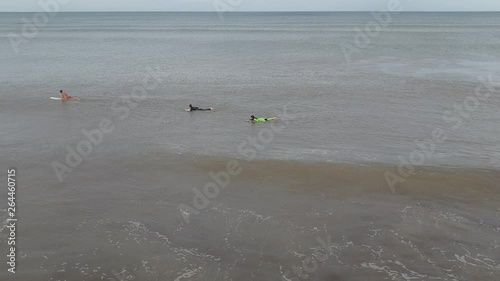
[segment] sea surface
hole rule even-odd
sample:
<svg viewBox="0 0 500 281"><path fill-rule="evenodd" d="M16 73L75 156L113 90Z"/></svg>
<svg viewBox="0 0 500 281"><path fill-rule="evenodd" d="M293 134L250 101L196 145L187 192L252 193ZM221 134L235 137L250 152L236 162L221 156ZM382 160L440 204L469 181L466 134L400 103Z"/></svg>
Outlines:
<svg viewBox="0 0 500 281"><path fill-rule="evenodd" d="M1 280L121 280L215 280L347 280L500 280L500 13L157 13L59 13L50 15L46 24L28 32L26 22L32 21L34 13L0 13L0 162L2 186L7 186L7 168L17 168L17 274L7 273L7 189L0 192L0 244ZM82 100L63 102L51 100L61 89ZM245 122L250 116L279 118L275 122L256 124ZM201 108L214 107L211 112L184 112L190 103Z"/></svg>

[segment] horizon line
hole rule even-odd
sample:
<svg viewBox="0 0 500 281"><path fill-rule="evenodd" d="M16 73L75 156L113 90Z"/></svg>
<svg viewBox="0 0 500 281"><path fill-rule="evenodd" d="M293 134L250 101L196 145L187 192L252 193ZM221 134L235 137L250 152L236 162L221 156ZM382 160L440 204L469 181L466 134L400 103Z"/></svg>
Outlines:
<svg viewBox="0 0 500 281"><path fill-rule="evenodd" d="M198 11L188 10L165 10L163 11L143 10L88 10L82 10L78 11L61 11L56 13L107 13L114 12L118 13L137 12L145 12L152 13L156 12L161 13L220 13L222 12L214 11L210 11L202 10ZM334 11L336 10L328 11L305 10L301 11L289 10L278 11L258 10L253 11L226 11L221 13L338 13L357 12L391 12L387 10L354 10ZM492 11L476 10L478 11L444 10L437 10L433 11L421 10L415 11L400 11L396 13L496 13L500 12L500 10ZM0 13L33 13L44 12L46 11L41 11L0 11Z"/></svg>

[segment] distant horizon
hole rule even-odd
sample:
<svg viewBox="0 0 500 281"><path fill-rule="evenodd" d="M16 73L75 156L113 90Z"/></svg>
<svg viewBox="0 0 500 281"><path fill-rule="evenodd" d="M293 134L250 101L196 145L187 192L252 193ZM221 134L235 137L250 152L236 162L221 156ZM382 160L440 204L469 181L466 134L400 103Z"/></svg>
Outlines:
<svg viewBox="0 0 500 281"><path fill-rule="evenodd" d="M197 11L189 10L165 10L161 11L155 10L79 10L77 11L61 11L56 13L110 13L114 12L119 13L138 13L142 12L153 13L157 12L158 13L220 13L222 12L201 10ZM387 10L353 10L337 11L333 10L331 11L309 10L285 10L281 11L259 10L253 11L225 11L222 13L350 13L367 12L365 13L374 12L387 12ZM471 11L456 10L452 11L448 10L437 10L433 11L423 10L418 11L401 11L397 13L499 13L500 10L490 11L483 10ZM45 12L40 10L35 11L0 11L0 13L32 13Z"/></svg>
<svg viewBox="0 0 500 281"><path fill-rule="evenodd" d="M500 12L500 0L421 0L417 1L409 0L337 0L333 1L317 0L290 0L286 1L278 0L171 0L167 1L161 0L129 0L125 1L107 0L18 0L14 1L0 1L0 11L11 12L35 12L47 10L54 12L181 12L219 12L223 13L230 12L359 12L382 11L433 12Z"/></svg>

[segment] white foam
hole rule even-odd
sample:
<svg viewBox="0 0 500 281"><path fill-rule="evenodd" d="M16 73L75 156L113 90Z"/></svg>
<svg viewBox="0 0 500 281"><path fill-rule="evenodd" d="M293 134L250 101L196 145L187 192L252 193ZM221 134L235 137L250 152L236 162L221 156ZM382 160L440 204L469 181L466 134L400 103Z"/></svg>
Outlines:
<svg viewBox="0 0 500 281"><path fill-rule="evenodd" d="M186 272L176 278L174 281L180 281L182 279L186 278L190 278L197 274L198 272L199 271L203 269L202 267L197 267L199 268L189 269L184 269Z"/></svg>

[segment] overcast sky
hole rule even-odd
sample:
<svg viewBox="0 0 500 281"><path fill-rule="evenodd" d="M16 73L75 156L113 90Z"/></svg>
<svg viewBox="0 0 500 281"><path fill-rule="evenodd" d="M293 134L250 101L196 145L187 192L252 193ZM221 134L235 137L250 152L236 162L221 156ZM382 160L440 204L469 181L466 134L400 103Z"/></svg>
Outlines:
<svg viewBox="0 0 500 281"><path fill-rule="evenodd" d="M399 1L404 11L500 11L500 0L0 0L0 11L43 11L39 3L54 1L68 4L61 4L61 11L215 11L214 2L226 3L233 7L235 11L363 11L386 10L388 1Z"/></svg>

